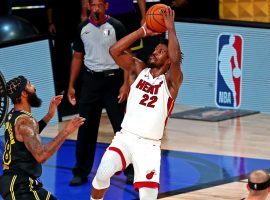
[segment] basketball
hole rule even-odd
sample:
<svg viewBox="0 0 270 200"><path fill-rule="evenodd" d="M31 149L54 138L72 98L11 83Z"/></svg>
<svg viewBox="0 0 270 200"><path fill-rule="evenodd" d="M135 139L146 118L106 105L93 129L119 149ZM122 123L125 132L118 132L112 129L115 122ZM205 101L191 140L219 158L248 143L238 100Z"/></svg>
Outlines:
<svg viewBox="0 0 270 200"><path fill-rule="evenodd" d="M167 7L167 5L163 4L155 4L148 9L146 13L146 24L148 28L155 32L162 33L166 31L167 30L165 24L164 19L162 13Z"/></svg>

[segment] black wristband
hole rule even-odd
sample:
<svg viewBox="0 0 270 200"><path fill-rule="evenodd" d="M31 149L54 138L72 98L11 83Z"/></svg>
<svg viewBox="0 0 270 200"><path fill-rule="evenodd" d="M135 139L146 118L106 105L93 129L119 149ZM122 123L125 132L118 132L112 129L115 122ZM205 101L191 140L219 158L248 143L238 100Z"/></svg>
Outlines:
<svg viewBox="0 0 270 200"><path fill-rule="evenodd" d="M45 121L43 119L38 122L39 126L39 133L43 132L42 131L46 126L47 125Z"/></svg>

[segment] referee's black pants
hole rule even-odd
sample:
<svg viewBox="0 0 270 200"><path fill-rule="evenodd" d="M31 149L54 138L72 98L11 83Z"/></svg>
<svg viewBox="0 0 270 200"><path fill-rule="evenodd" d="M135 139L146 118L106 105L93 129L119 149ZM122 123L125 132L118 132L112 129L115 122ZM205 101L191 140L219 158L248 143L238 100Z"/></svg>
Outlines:
<svg viewBox="0 0 270 200"><path fill-rule="evenodd" d="M111 71L112 73L100 73L84 70L82 77L82 81L80 97L79 104L79 115L86 119L85 123L79 128L78 133L76 147L76 162L75 166L72 171L74 176L87 177L91 170L93 165L95 153L97 139L100 120L103 108L105 108L115 133L121 129L121 125L124 115L125 103L118 104L118 100L119 90L123 83L123 71L120 69Z"/></svg>

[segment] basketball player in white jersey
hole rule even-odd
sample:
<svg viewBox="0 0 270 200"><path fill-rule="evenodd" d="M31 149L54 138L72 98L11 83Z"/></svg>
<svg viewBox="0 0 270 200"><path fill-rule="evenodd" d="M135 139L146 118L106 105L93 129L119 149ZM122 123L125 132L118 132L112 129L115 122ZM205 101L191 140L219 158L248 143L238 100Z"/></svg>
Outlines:
<svg viewBox="0 0 270 200"><path fill-rule="evenodd" d="M126 114L122 123L122 127L121 131L117 133L112 142L104 154L92 184L93 185L91 197L92 200L99 200L103 199L106 189L110 186L110 178L117 172L121 172L131 163L133 164L135 173L134 182L134 188L139 192L140 200L152 200L157 199L159 184L159 180L161 153L160 145L166 123L178 93L183 77L180 66L181 60L181 53L175 30L174 21L175 13L169 6L164 13L165 24L168 31L168 41L158 44L149 59L147 65L131 55L127 51L131 44L142 37L157 35L149 29L145 25L132 33L121 39L110 48L110 53L118 65L125 70L129 71L136 78L130 87L130 91L127 102Z"/></svg>

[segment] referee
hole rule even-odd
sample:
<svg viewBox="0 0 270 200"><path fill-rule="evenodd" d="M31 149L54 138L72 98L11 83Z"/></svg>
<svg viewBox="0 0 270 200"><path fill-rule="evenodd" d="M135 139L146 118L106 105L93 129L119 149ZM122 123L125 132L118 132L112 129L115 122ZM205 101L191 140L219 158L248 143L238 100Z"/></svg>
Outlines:
<svg viewBox="0 0 270 200"><path fill-rule="evenodd" d="M89 18L80 24L76 38L73 47L74 53L71 67L71 71L68 94L68 99L73 106L77 103L75 96L75 85L80 72L82 72L82 76L79 103L79 115L86 119L85 124L79 128L76 147L76 163L73 169L73 177L69 184L72 186L76 186L87 182L87 177L91 171L94 160L96 144L102 109L105 107L114 131L115 132L119 131L124 114L125 102L128 93L129 85L126 77L124 82L124 73L115 62L109 53L109 48L119 39L126 35L126 31L121 22L105 14L109 4L104 0L90 0L88 6L90 13Z"/></svg>

